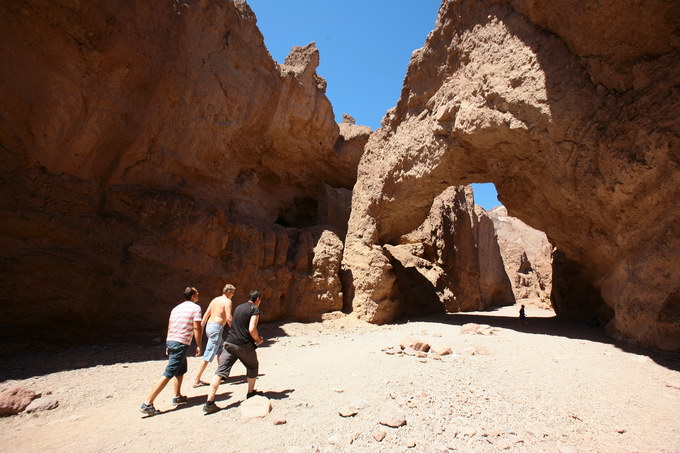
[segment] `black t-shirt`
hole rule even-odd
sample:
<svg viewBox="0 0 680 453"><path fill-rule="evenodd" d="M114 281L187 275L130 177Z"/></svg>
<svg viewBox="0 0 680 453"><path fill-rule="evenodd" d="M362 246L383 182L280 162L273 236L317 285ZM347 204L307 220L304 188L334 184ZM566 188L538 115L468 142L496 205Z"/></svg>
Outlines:
<svg viewBox="0 0 680 453"><path fill-rule="evenodd" d="M259 315L260 311L252 302L248 301L237 306L234 312L231 329L229 331L225 339L225 342L236 345L243 345L249 343L254 343L249 331L250 320L252 316Z"/></svg>

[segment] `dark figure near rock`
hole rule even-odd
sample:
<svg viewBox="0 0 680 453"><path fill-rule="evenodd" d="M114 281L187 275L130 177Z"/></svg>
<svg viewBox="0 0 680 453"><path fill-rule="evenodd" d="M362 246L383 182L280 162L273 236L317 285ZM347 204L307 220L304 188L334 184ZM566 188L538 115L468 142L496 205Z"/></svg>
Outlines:
<svg viewBox="0 0 680 453"><path fill-rule="evenodd" d="M521 305L521 307L519 311L519 320L521 325L527 325L527 319L525 311L525 305Z"/></svg>

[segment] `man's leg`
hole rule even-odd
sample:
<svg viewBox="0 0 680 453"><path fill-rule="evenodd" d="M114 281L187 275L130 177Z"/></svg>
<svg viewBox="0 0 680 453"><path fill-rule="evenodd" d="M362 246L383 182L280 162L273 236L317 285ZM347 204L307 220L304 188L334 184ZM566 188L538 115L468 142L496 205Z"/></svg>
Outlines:
<svg viewBox="0 0 680 453"><path fill-rule="evenodd" d="M222 378L219 374L215 374L212 379L210 383L210 389L208 393L207 402L214 402L215 396L220 384Z"/></svg>
<svg viewBox="0 0 680 453"><path fill-rule="evenodd" d="M164 388L166 386L170 379L164 376L163 375L156 383L152 389L150 394L144 404L152 405L155 399L158 395Z"/></svg>
<svg viewBox="0 0 680 453"><path fill-rule="evenodd" d="M183 379L183 375L179 375L181 376L176 376L174 381L174 387L175 397L177 397L181 396L181 387Z"/></svg>
<svg viewBox="0 0 680 453"><path fill-rule="evenodd" d="M221 382L222 378L227 378L233 365L237 359L236 355L232 354L229 347L225 345L223 350L218 359L218 367L210 383L210 390L207 397L206 406L214 402L215 396L218 388Z"/></svg>
<svg viewBox="0 0 680 453"><path fill-rule="evenodd" d="M209 362L207 361L202 361L199 367L199 369L194 382L194 386L196 386L200 385L202 381L201 382L202 375L207 366Z"/></svg>
<svg viewBox="0 0 680 453"><path fill-rule="evenodd" d="M253 392L255 387L255 384L257 379L256 377L254 378L249 378L247 379L248 385L248 391L247 391L249 394Z"/></svg>

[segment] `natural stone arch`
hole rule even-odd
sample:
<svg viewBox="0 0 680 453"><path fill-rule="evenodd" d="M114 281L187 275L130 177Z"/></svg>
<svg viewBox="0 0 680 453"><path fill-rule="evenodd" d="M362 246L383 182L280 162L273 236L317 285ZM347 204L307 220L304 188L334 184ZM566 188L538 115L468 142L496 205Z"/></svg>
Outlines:
<svg viewBox="0 0 680 453"><path fill-rule="evenodd" d="M662 3L643 7L613 0L588 11L577 2L565 1L543 5L508 2L444 1L435 27L424 47L413 54L399 104L383 119L383 127L371 136L359 168L343 261L344 279L353 309L359 316L374 322L388 322L400 313L395 296L395 276L382 248L421 223L433 198L447 186L479 182L494 182L508 212L545 233L564 255L556 277L563 291L553 290L557 312L584 316L580 303L588 309L587 317L598 314L599 293L614 313L613 326L617 332L646 344L672 349L680 347L680 316L675 299L680 278L680 236L677 224L679 211L674 202L680 193L678 118L680 114L680 99L673 87L680 72L678 51L670 39L679 14L679 6ZM600 20L610 21L612 28L641 27L645 43L597 27ZM584 18L579 34L564 24Z"/></svg>

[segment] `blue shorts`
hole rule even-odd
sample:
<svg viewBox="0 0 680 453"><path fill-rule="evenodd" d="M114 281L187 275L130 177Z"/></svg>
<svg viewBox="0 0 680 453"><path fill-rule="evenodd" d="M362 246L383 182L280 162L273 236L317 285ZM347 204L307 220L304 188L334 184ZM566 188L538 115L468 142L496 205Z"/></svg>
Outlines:
<svg viewBox="0 0 680 453"><path fill-rule="evenodd" d="M190 346L176 341L167 341L168 357L168 363L164 372L162 375L168 379L175 377L182 376L187 372L187 362L186 353Z"/></svg>
<svg viewBox="0 0 680 453"><path fill-rule="evenodd" d="M211 362L215 356L221 354L223 348L222 333L223 327L221 324L214 322L207 322L205 330L208 340L202 359L207 362Z"/></svg>

